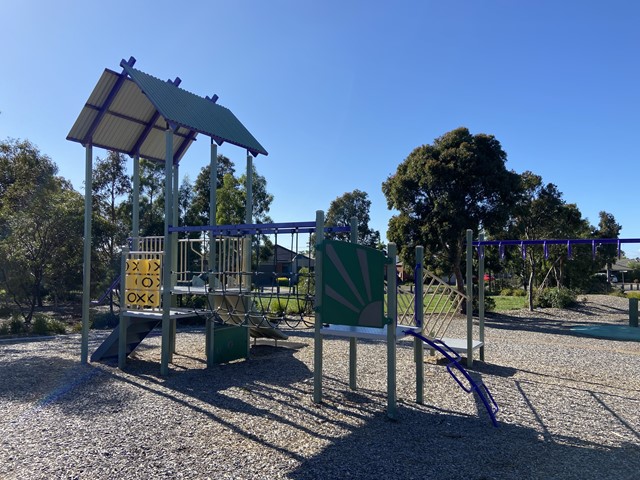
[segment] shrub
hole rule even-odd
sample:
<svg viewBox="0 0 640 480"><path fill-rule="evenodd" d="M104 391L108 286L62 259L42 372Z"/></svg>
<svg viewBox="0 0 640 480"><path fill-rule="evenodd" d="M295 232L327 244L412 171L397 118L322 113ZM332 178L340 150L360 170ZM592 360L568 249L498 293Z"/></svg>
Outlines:
<svg viewBox="0 0 640 480"><path fill-rule="evenodd" d="M278 299L276 299L269 303L269 313L274 315L281 316L283 315L287 308L287 304L286 300Z"/></svg>
<svg viewBox="0 0 640 480"><path fill-rule="evenodd" d="M32 326L32 332L37 335L46 335L49 333L48 318L43 315L39 314L34 316L34 320Z"/></svg>
<svg viewBox="0 0 640 480"><path fill-rule="evenodd" d="M635 298L640 299L640 291L635 291L637 292L627 292L626 295L629 298Z"/></svg>
<svg viewBox="0 0 640 480"><path fill-rule="evenodd" d="M9 323L9 327L11 335L12 334L19 334L21 333L25 330L25 326L24 321L17 316L13 315Z"/></svg>
<svg viewBox="0 0 640 480"><path fill-rule="evenodd" d="M512 295L518 297L523 297L527 296L527 292L523 289L519 288L517 289L513 289L513 291Z"/></svg>
<svg viewBox="0 0 640 480"><path fill-rule="evenodd" d="M535 301L536 306L544 308L550 307L563 309L575 305L577 300L577 296L575 292L567 288L562 287L558 288L548 288L543 290L537 297Z"/></svg>
<svg viewBox="0 0 640 480"><path fill-rule="evenodd" d="M513 296L514 290L511 288L503 288L500 292L500 296Z"/></svg>
<svg viewBox="0 0 640 480"><path fill-rule="evenodd" d="M9 335L10 331L10 328L8 324L3 322L1 323L0 324L0 336L5 335Z"/></svg>
<svg viewBox="0 0 640 480"><path fill-rule="evenodd" d="M56 319L50 319L48 323L49 325L49 332L52 334L65 334L66 332L66 325L62 322Z"/></svg>
<svg viewBox="0 0 640 480"><path fill-rule="evenodd" d="M309 271L309 269L303 266L298 273L298 279L297 288L299 294L308 294L315 295L315 275Z"/></svg>
<svg viewBox="0 0 640 480"><path fill-rule="evenodd" d="M287 277L278 277L276 281L278 286L289 286L290 284L289 278Z"/></svg>

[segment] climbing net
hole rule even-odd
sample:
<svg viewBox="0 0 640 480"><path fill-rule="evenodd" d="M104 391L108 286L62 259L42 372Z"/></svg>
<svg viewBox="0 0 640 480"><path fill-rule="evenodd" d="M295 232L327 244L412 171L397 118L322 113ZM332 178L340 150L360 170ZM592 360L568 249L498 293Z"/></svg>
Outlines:
<svg viewBox="0 0 640 480"><path fill-rule="evenodd" d="M227 323L248 325L252 330L278 328L284 326L291 328L308 328L314 326L313 313L315 293L315 262L313 252L312 235L315 231L315 222L252 224L194 227L175 227L170 230L187 236L178 240L177 259L174 293L206 296L206 305L216 320ZM329 232L349 231L349 227L326 227Z"/></svg>

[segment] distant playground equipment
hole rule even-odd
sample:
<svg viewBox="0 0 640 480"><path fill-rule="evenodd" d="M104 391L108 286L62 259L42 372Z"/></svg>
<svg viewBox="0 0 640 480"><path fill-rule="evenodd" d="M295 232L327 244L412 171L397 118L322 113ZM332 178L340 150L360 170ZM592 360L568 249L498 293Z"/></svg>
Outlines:
<svg viewBox="0 0 640 480"><path fill-rule="evenodd" d="M633 244L640 243L640 238L558 239L516 240L485 240L481 234L477 241L473 241L472 230L467 230L467 278L471 278L470 268L473 256L473 248L477 249L478 266L479 316L480 322L482 326L484 319L484 285L485 281L484 268L484 251L486 247L498 247L500 258L504 258L506 247L513 247L519 248L523 259L526 258L527 248L542 246L545 259L549 257L549 245L559 245L567 247L567 255L570 260L574 253L573 247L580 245L591 246L592 259L596 258L597 247L601 245L616 245L619 259L622 253L621 247L625 244ZM572 331L579 334L610 339L640 341L640 332L638 328L638 298L629 298L629 326L608 325L584 327L573 327ZM483 330L481 326L481 339L483 341Z"/></svg>
<svg viewBox="0 0 640 480"><path fill-rule="evenodd" d="M420 264L413 312L403 308L402 323L398 323L395 258L396 246L390 243L388 254L349 242L323 240L326 232L356 232L353 221L350 227L325 227L322 211L310 222L252 224L252 157L268 153L228 109L217 105L218 96L201 98L179 88L180 78L165 82L133 68L135 58L121 61L122 73L105 70L66 138L85 146L85 228L81 362L88 362L91 250L91 225L92 145L127 154L133 158L132 233L129 246L122 251L121 278L111 284L108 294L120 285L120 324L94 352L91 361L117 357L119 367L124 369L128 356L155 327L161 325L161 375L167 375L176 347L176 320L198 315L206 318L205 339L207 365L249 357L250 338L266 337L276 340L288 338L280 327L314 327L314 401L322 401L322 340L328 336L350 337L350 387L356 388L356 351L358 338L381 339L387 341L388 416L396 417L396 340L409 336L414 339L417 401L423 403L424 374L423 355L424 344L451 360L448 370L462 388L481 397L495 425L497 405L486 387L474 381L459 363L456 350L434 335L444 335L450 318L450 303L469 301L471 297L429 284L426 288ZM179 161L199 133L211 137L210 185L216 185L217 146L225 142L247 149L245 224L216 226L216 188L210 188L209 225L202 227L178 226ZM165 224L163 237L139 237L139 157L165 163ZM273 250L274 268L260 269L260 237L274 237ZM280 253L287 249L277 242L284 235L292 238L288 272L278 268ZM180 308L180 298L186 295L204 297L207 309ZM448 298L437 300L433 311L429 310L428 332L424 332L423 296ZM307 257L298 250L299 235L316 236L316 245L309 245ZM472 361L473 341L467 339L467 362ZM470 383L467 387L454 372L454 368Z"/></svg>

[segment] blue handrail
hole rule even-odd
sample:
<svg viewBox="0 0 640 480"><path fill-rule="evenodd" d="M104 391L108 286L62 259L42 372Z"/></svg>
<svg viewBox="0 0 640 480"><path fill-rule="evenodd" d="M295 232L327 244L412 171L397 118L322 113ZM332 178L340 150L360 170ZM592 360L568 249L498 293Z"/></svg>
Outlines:
<svg viewBox="0 0 640 480"><path fill-rule="evenodd" d="M483 403L495 427L500 427L495 415L499 410L498 405L488 388L484 383L477 384L466 370L459 363L461 356L445 343L438 339L431 340L412 330L407 330L403 332L415 337L426 343L432 348L436 350L447 358L450 362L447 366L447 370L460 387L467 393L471 393L475 391ZM457 375L452 368L453 365L465 378L469 383L470 386L466 386Z"/></svg>

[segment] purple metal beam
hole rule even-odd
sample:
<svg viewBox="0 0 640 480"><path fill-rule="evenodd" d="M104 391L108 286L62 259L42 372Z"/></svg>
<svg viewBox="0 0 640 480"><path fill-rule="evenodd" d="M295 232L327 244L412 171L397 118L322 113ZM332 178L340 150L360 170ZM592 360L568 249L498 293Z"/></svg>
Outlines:
<svg viewBox="0 0 640 480"><path fill-rule="evenodd" d="M106 113L115 117L123 119L140 125L147 126L148 124L147 122L110 110L109 109ZM100 108L94 105L89 104L85 104L86 107L95 110L100 110ZM184 134L175 132L174 134L183 138L187 138L189 134ZM164 132L167 129L155 126L155 121L152 127ZM174 124L172 124L172 128L178 127Z"/></svg>

